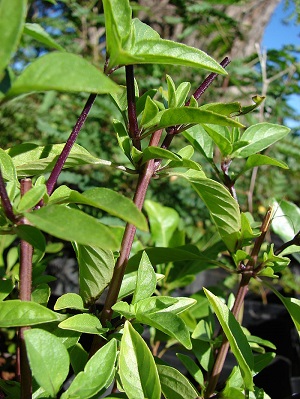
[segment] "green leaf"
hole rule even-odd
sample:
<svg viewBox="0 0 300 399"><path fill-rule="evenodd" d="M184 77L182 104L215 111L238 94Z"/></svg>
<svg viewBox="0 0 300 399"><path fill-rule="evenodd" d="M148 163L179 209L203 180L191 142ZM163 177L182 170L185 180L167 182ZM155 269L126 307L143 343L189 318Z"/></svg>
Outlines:
<svg viewBox="0 0 300 399"><path fill-rule="evenodd" d="M1 39L0 54L0 77L3 71L9 63L11 58L17 49L22 33L26 15L27 9L27 0L1 0L0 5L0 13L1 17L0 22L0 35Z"/></svg>
<svg viewBox="0 0 300 399"><path fill-rule="evenodd" d="M42 26L36 23L26 23L24 27L24 34L31 36L33 38L44 45L50 48L52 48L60 51L64 51L64 48L57 43L44 29Z"/></svg>
<svg viewBox="0 0 300 399"><path fill-rule="evenodd" d="M176 354L179 359L183 364L190 374L195 380L195 381L199 383L201 387L204 387L204 379L203 374L201 370L197 364L188 356L183 354L177 353L179 354Z"/></svg>
<svg viewBox="0 0 300 399"><path fill-rule="evenodd" d="M161 387L163 394L166 399L196 399L200 396L192 385L187 378L176 369L172 367L164 365L157 364L157 368L161 385Z"/></svg>
<svg viewBox="0 0 300 399"><path fill-rule="evenodd" d="M69 356L67 350L58 338L47 331L35 328L35 329L26 330L24 334L27 354L32 372L35 379L42 388L54 398L57 394L62 384L65 380L69 372Z"/></svg>
<svg viewBox="0 0 300 399"><path fill-rule="evenodd" d="M289 133L290 129L284 126L274 124L266 123L258 123L260 124L253 125L246 129L241 138L242 141L248 141L249 144L237 150L232 156L237 157L245 158L257 153L265 149L284 137Z"/></svg>
<svg viewBox="0 0 300 399"><path fill-rule="evenodd" d="M17 145L7 150L7 153L11 156L19 177L26 177L51 172L53 167L62 151L64 147L64 144L52 144L44 146L39 146L32 143L26 143ZM88 164L100 164L103 162L90 154L87 150L75 143L72 148L64 167L65 168Z"/></svg>
<svg viewBox="0 0 300 399"><path fill-rule="evenodd" d="M43 198L47 191L46 186L46 185L42 184L44 185L40 185L33 187L27 192L24 195L20 200L20 201L17 207L17 211L21 213L27 211L37 205L39 201Z"/></svg>
<svg viewBox="0 0 300 399"><path fill-rule="evenodd" d="M67 186L62 186L53 193L50 199L50 202L63 203L73 203L89 205L105 211L125 221L134 225L144 231L148 231L148 227L146 218L133 202L132 200L108 188L93 188L86 191L81 194L74 190L70 190Z"/></svg>
<svg viewBox="0 0 300 399"><path fill-rule="evenodd" d="M201 125L197 125L190 128L182 133L185 138L190 142L197 151L204 155L207 159L212 160L213 158L214 149L214 145L213 141L202 126Z"/></svg>
<svg viewBox="0 0 300 399"><path fill-rule="evenodd" d="M15 182L17 181L17 175L15 167L12 159L4 150L0 148L0 161L1 173L4 180L10 182L10 181Z"/></svg>
<svg viewBox="0 0 300 399"><path fill-rule="evenodd" d="M165 297L159 296L161 297L153 297L139 301L135 306L136 312L136 320L140 322L156 328L159 330L176 339L184 346L188 349L192 348L189 332L184 322L177 314L190 307L195 304L196 301L190 298L177 298Z"/></svg>
<svg viewBox="0 0 300 399"><path fill-rule="evenodd" d="M40 284L32 291L31 296L31 300L35 302L44 306L47 306L48 301L51 293L50 286L49 288L48 284Z"/></svg>
<svg viewBox="0 0 300 399"><path fill-rule="evenodd" d="M66 316L60 315L41 305L33 302L22 301L18 300L8 300L0 303L0 327L16 327L36 325L56 321L60 321Z"/></svg>
<svg viewBox="0 0 300 399"><path fill-rule="evenodd" d="M192 184L192 186L206 205L222 239L230 251L234 251L237 243L241 226L241 220L239 208L237 201L233 198L225 187L219 183L210 179L204 178L199 178L195 179L191 178L189 180Z"/></svg>
<svg viewBox="0 0 300 399"><path fill-rule="evenodd" d="M100 335L108 331L108 328L103 328L99 320L96 316L89 314L78 314L68 318L61 322L58 326L59 328L74 331L91 334L95 334Z"/></svg>
<svg viewBox="0 0 300 399"><path fill-rule="evenodd" d="M145 398L150 399L160 399L161 395L161 389L157 369L152 355L148 347L143 339L135 330L127 320L124 327L124 332L121 341L119 363L119 375L125 392L129 399Z"/></svg>
<svg viewBox="0 0 300 399"><path fill-rule="evenodd" d="M253 370L254 370L256 374L260 372L271 363L276 356L276 353L272 352L267 352L267 353L255 355L254 358L254 365Z"/></svg>
<svg viewBox="0 0 300 399"><path fill-rule="evenodd" d="M182 82L178 87L175 94L176 96L176 105L177 107L181 107L184 106L185 102L186 102L187 96L191 88L191 83L189 82Z"/></svg>
<svg viewBox="0 0 300 399"><path fill-rule="evenodd" d="M245 165L241 173L239 174L243 174L244 172L257 166L266 165L270 165L279 167L285 169L289 169L288 165L281 161L279 161L275 159L265 155L259 154L253 154L248 157Z"/></svg>
<svg viewBox="0 0 300 399"><path fill-rule="evenodd" d="M61 399L71 399L75 398L80 399L87 399L92 397L98 393L104 388L108 388L114 378L115 370L115 365L117 354L117 349L116 340L114 338L97 351L87 363L83 371L78 374L72 382L67 391L62 394Z"/></svg>
<svg viewBox="0 0 300 399"><path fill-rule="evenodd" d="M79 372L83 371L86 364L88 360L88 353L85 351L80 343L77 343L70 349L69 353L71 365L73 369L75 374L78 374Z"/></svg>
<svg viewBox="0 0 300 399"><path fill-rule="evenodd" d="M0 301L3 301L12 291L14 287L12 280L8 279L7 280L1 279L0 282Z"/></svg>
<svg viewBox="0 0 300 399"><path fill-rule="evenodd" d="M97 246L93 246L81 245L76 243L75 246L77 259L79 266L79 285L80 289L79 292L85 304L90 304L95 302L110 282L112 277L115 263L112 251L103 249Z"/></svg>
<svg viewBox="0 0 300 399"><path fill-rule="evenodd" d="M122 284L119 293L118 298L119 300L132 294L133 294L137 286L137 275L138 273L139 272L135 271L130 273L126 273L122 281ZM156 273L155 272L156 281L158 281L165 277L164 276L164 275Z"/></svg>
<svg viewBox="0 0 300 399"><path fill-rule="evenodd" d="M119 90L118 86L111 80L91 64L79 56L74 54L61 52L52 52L40 57L30 64L13 83L10 89L6 95L7 98L15 97L22 94L27 93L54 90L66 92L84 92L101 94L115 92Z"/></svg>
<svg viewBox="0 0 300 399"><path fill-rule="evenodd" d="M75 241L81 244L101 247L105 249L117 250L119 245L110 229L94 218L76 209L71 209L62 205L50 205L29 213L25 213L25 216L33 225L50 234L61 239L69 241Z"/></svg>
<svg viewBox="0 0 300 399"><path fill-rule="evenodd" d="M154 118L155 118L159 111L157 104L152 100L150 96L148 96L146 100L142 118L140 123L142 127L143 126L145 125L149 122Z"/></svg>
<svg viewBox="0 0 300 399"><path fill-rule="evenodd" d="M140 264L138 270L137 274L136 285L133 296L132 304L136 303L141 300L145 299L151 296L154 292L156 288L156 275L154 271L153 267L146 253L147 252L143 252Z"/></svg>
<svg viewBox="0 0 300 399"><path fill-rule="evenodd" d="M46 240L43 234L40 230L35 227L30 225L20 224L15 227L14 230L18 237L32 245L34 249L34 252L32 260L34 264L35 263L39 262L43 257L45 253L46 249Z"/></svg>
<svg viewBox="0 0 300 399"><path fill-rule="evenodd" d="M225 126L212 125L208 125L204 124L203 127L207 133L209 135L220 150L222 155L225 157L230 154L231 154L232 150L232 144L228 138L229 132L228 128Z"/></svg>
<svg viewBox="0 0 300 399"><path fill-rule="evenodd" d="M171 238L179 223L179 216L177 212L172 208L163 206L160 204L150 200L146 200L144 206L149 218L151 234L152 238L157 246L167 247Z"/></svg>
<svg viewBox="0 0 300 399"><path fill-rule="evenodd" d="M278 297L286 308L290 315L294 323L299 335L300 335L300 300L295 298L287 297L282 296L272 285L265 281L263 283L270 289L271 289L274 294Z"/></svg>
<svg viewBox="0 0 300 399"><path fill-rule="evenodd" d="M272 225L271 225L274 232L279 235L284 242L292 240L296 234L300 229L300 208L295 204L289 201L281 200L278 202L275 200L273 200L274 216L273 215Z"/></svg>
<svg viewBox="0 0 300 399"><path fill-rule="evenodd" d="M54 310L60 310L70 308L70 309L85 310L83 302L81 296L75 293L66 293L68 294L64 294L58 298L54 306Z"/></svg>
<svg viewBox="0 0 300 399"><path fill-rule="evenodd" d="M203 288L206 295L217 317L228 340L232 351L237 361L242 374L245 386L246 389L253 390L254 386L253 385L252 371L254 363L252 352L246 337L242 330L240 325L225 304L216 296L207 289Z"/></svg>
<svg viewBox="0 0 300 399"><path fill-rule="evenodd" d="M170 151L162 148L151 146L149 146L143 151L142 164L146 162L151 159L166 159L170 160L181 161L181 157Z"/></svg>
<svg viewBox="0 0 300 399"><path fill-rule="evenodd" d="M162 111L160 111L154 119L143 126L145 129L155 127L155 129L160 129L170 127L170 126L188 124L186 125L205 124L212 124L224 126L230 126L243 127L243 125L237 121L229 117L206 110L202 110L198 108L190 107L182 107L178 108L173 108Z"/></svg>

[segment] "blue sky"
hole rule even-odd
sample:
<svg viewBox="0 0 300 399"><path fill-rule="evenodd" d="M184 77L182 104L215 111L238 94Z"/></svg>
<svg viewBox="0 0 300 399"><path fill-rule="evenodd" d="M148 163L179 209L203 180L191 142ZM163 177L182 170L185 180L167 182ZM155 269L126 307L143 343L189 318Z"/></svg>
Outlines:
<svg viewBox="0 0 300 399"><path fill-rule="evenodd" d="M300 25L296 25L295 20L291 20L288 24L283 24L282 19L289 16L293 10L292 6L287 10L284 9L284 1L282 1L276 9L265 31L264 38L263 37L262 47L266 50L273 48L274 49L280 49L283 45L290 44L294 44L300 46ZM290 99L289 104L294 108L300 113L300 95L293 95ZM289 120L284 122L291 127L299 124L300 123Z"/></svg>

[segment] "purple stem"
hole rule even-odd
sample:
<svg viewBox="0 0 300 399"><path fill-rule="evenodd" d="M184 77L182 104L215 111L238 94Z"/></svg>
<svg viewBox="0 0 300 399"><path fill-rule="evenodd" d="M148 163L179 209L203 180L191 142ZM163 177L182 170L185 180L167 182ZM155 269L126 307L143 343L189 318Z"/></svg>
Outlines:
<svg viewBox="0 0 300 399"><path fill-rule="evenodd" d="M140 133L137 120L136 109L135 98L134 75L134 70L133 65L129 65L125 67L126 73L127 96L128 110L129 132L132 141L134 146L139 150L141 149L141 145L139 135L140 137Z"/></svg>
<svg viewBox="0 0 300 399"><path fill-rule="evenodd" d="M51 173L46 185L47 187L47 191L50 196L52 193L58 178L73 146L82 127L85 122L97 95L95 94L90 94L90 95L71 133L57 161Z"/></svg>
<svg viewBox="0 0 300 399"><path fill-rule="evenodd" d="M2 173L1 172L1 167L0 169L0 195L1 201L6 217L14 223L18 220L17 219L13 212L13 209L9 198L7 192Z"/></svg>
<svg viewBox="0 0 300 399"><path fill-rule="evenodd" d="M212 73L208 75L208 76L201 84L194 93L193 95L196 100L200 100L199 99L204 93L212 83L218 75L217 73ZM173 126L168 129L168 133L162 143L161 148L168 149L172 141L174 136L178 133L178 129L182 126ZM227 57L225 57L220 64L224 69L230 62L230 59ZM189 106L190 102L190 98L185 104L185 106Z"/></svg>

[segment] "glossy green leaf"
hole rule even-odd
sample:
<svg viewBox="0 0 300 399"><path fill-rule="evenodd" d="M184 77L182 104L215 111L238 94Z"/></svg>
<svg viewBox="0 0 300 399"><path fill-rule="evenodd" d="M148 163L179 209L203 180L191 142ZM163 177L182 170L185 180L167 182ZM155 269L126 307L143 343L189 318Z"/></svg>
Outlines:
<svg viewBox="0 0 300 399"><path fill-rule="evenodd" d="M237 361L242 374L245 386L246 389L253 390L253 382L252 373L254 362L252 352L246 337L242 330L240 325L225 304L216 296L208 290L204 288L204 291L216 315L228 340L232 351Z"/></svg>
<svg viewBox="0 0 300 399"><path fill-rule="evenodd" d="M0 282L0 301L3 301L12 291L14 287L12 280L8 279L7 280L3 279L1 279Z"/></svg>
<svg viewBox="0 0 300 399"><path fill-rule="evenodd" d="M93 397L104 388L108 388L114 378L115 370L115 365L117 354L117 349L116 340L114 338L95 353L87 363L83 370L75 377L67 391L62 394L61 399L87 399Z"/></svg>
<svg viewBox="0 0 300 399"><path fill-rule="evenodd" d="M21 213L27 211L37 205L39 201L43 198L47 191L46 186L47 185L40 185L33 187L27 192L24 195L20 200L20 201L17 207L17 211Z"/></svg>
<svg viewBox="0 0 300 399"><path fill-rule="evenodd" d="M144 126L144 128L156 127L154 128L157 129L165 128L176 125L183 125L208 124L212 124L224 126L229 126L244 127L241 123L229 117L206 110L202 110L198 108L188 107L182 107L178 108L173 108L162 111L160 111L154 119Z"/></svg>
<svg viewBox="0 0 300 399"><path fill-rule="evenodd" d="M58 326L59 328L74 331L91 334L96 334L100 335L109 330L107 328L103 328L98 318L91 314L78 314L68 318L61 322Z"/></svg>
<svg viewBox="0 0 300 399"><path fill-rule="evenodd" d="M264 283L268 288L272 290L272 291L281 301L286 308L290 315L294 323L299 335L300 335L300 300L295 298L289 297L285 297L278 292L272 285L265 281L264 282Z"/></svg>
<svg viewBox="0 0 300 399"><path fill-rule="evenodd" d="M182 82L178 87L175 94L176 96L176 106L178 107L183 107L187 99L188 94L191 89L191 83L189 82Z"/></svg>
<svg viewBox="0 0 300 399"><path fill-rule="evenodd" d="M219 183L210 179L204 178L199 178L195 179L191 178L189 180L197 193L206 205L222 239L230 251L234 251L237 243L241 226L241 220L239 208L237 201L233 198L225 187Z"/></svg>
<svg viewBox="0 0 300 399"><path fill-rule="evenodd" d="M119 293L118 298L119 300L132 294L133 294L137 286L137 275L138 273L139 272L135 271L130 273L126 273L122 281L122 284ZM155 272L156 281L158 281L164 278L164 275L156 273Z"/></svg>
<svg viewBox="0 0 300 399"><path fill-rule="evenodd" d="M26 177L51 172L56 161L64 148L64 144L50 144L42 147L32 143L25 143L23 144L17 145L7 150L7 152L12 159L19 177ZM87 164L100 164L103 162L92 155L82 147L75 143L64 166L66 168Z"/></svg>
<svg viewBox="0 0 300 399"><path fill-rule="evenodd" d="M117 250L119 245L110 229L94 218L76 209L72 209L62 205L50 205L29 213L25 213L26 218L34 225L47 233L64 240L71 241L75 241L81 244L101 247L105 249Z"/></svg>
<svg viewBox="0 0 300 399"><path fill-rule="evenodd" d="M11 58L15 52L19 43L22 33L26 15L27 9L27 0L1 0L0 5L0 35L1 39L0 54L0 77L2 72L6 67L9 63Z"/></svg>
<svg viewBox="0 0 300 399"><path fill-rule="evenodd" d="M9 182L12 181L17 181L17 175L15 167L12 159L4 150L0 148L0 161L1 173L4 180Z"/></svg>
<svg viewBox="0 0 300 399"><path fill-rule="evenodd" d="M260 372L266 367L275 359L276 355L276 353L272 352L267 352L267 353L255 355L254 358L254 365L253 369L256 374Z"/></svg>
<svg viewBox="0 0 300 399"><path fill-rule="evenodd" d="M124 332L121 341L119 363L119 373L123 388L129 399L145 398L152 399L160 399L161 395L161 389L157 369L152 355L147 345L140 335L135 330L127 320L124 327Z"/></svg>
<svg viewBox="0 0 300 399"><path fill-rule="evenodd" d="M136 19L132 20L129 0L124 0L120 2L117 0L103 0L104 7L107 43L107 49L109 56L108 70L119 65L142 64L148 63L155 64L164 64L181 65L205 69L222 74L226 73L220 65L205 53L200 50L178 43L161 39L157 32L147 25Z"/></svg>
<svg viewBox="0 0 300 399"><path fill-rule="evenodd" d="M159 377L163 394L166 399L198 399L199 395L195 388L192 385L187 378L176 369L172 367L164 365L157 364L157 368L159 375Z"/></svg>
<svg viewBox="0 0 300 399"><path fill-rule="evenodd" d="M54 312L47 308L37 303L17 300L8 300L0 302L0 327L16 327L36 325L46 323L63 320L66 317Z"/></svg>
<svg viewBox="0 0 300 399"><path fill-rule="evenodd" d="M68 294L64 294L58 298L54 306L54 310L58 310L70 308L70 309L85 310L83 301L80 295L79 295L75 293L66 293Z"/></svg>
<svg viewBox="0 0 300 399"><path fill-rule="evenodd" d="M136 303L151 296L154 292L156 288L156 275L154 271L153 267L146 253L147 252L143 252L140 264L137 273L136 285L133 296L132 304Z"/></svg>
<svg viewBox="0 0 300 399"><path fill-rule="evenodd" d="M105 211L112 215L124 220L129 223L131 223L142 230L147 231L148 229L146 218L133 202L132 200L108 188L93 188L86 191L81 194L74 190L72 190L65 186L62 186L53 193L50 199L50 203L73 203L89 205Z"/></svg>
<svg viewBox="0 0 300 399"><path fill-rule="evenodd" d="M179 359L183 364L192 377L196 380L195 381L199 383L201 387L204 387L204 379L203 374L201 370L197 364L188 356L180 353L178 353L177 356Z"/></svg>
<svg viewBox="0 0 300 399"><path fill-rule="evenodd" d="M76 243L75 247L76 249L76 255L79 267L79 292L85 304L93 303L99 298L101 294L110 282L112 277L115 263L112 251L103 249L97 246L80 245Z"/></svg>
<svg viewBox="0 0 300 399"><path fill-rule="evenodd" d="M285 163L265 155L259 154L253 154L248 157L245 165L243 169L242 173L257 166L266 165L270 165L279 167L284 169L288 169L288 165Z"/></svg>
<svg viewBox="0 0 300 399"><path fill-rule="evenodd" d="M69 356L67 350L58 338L47 331L35 328L27 330L24 332L27 355L29 360L31 370L35 379L42 388L54 398L57 394L62 384L65 380L69 372Z"/></svg>
<svg viewBox="0 0 300 399"><path fill-rule="evenodd" d="M150 200L146 200L144 206L149 218L151 234L153 240L157 246L167 247L171 238L179 223L179 216L177 212L172 208L163 206L160 204Z"/></svg>
<svg viewBox="0 0 300 399"><path fill-rule="evenodd" d="M246 129L241 138L242 141L248 141L249 144L237 150L232 156L237 157L245 158L257 153L265 149L279 140L286 136L290 131L290 129L284 126L268 123L258 123L260 124L253 125Z"/></svg>
<svg viewBox="0 0 300 399"><path fill-rule="evenodd" d="M64 48L57 43L48 33L42 26L36 23L26 23L24 27L24 34L30 36L34 39L46 46L60 51L64 51Z"/></svg>
<svg viewBox="0 0 300 399"><path fill-rule="evenodd" d="M196 301L190 298L153 297L138 302L135 306L136 312L136 320L140 322L156 328L159 330L176 339L184 346L188 349L192 348L189 332L184 322L177 314L190 307L195 304Z"/></svg>
<svg viewBox="0 0 300 399"><path fill-rule="evenodd" d="M159 109L156 103L150 98L152 97L147 97L145 104L144 110L143 111L143 115L140 123L142 127L143 126L148 124L147 123L151 121L154 117L155 118L159 111Z"/></svg>
<svg viewBox="0 0 300 399"><path fill-rule="evenodd" d="M166 159L170 160L181 161L181 157L172 152L168 150L157 147L152 146L148 146L143 152L142 163L144 163L151 159Z"/></svg>
<svg viewBox="0 0 300 399"><path fill-rule="evenodd" d="M84 92L101 94L114 92L119 90L117 85L94 66L78 55L64 52L52 52L40 57L30 64L13 83L10 89L6 95L9 98L17 96L26 93L54 90L66 92Z"/></svg>

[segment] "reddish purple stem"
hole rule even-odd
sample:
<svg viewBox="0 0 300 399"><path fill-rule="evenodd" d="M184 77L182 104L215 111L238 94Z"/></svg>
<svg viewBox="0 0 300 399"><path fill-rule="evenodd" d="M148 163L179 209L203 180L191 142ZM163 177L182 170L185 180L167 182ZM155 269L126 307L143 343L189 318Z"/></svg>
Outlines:
<svg viewBox="0 0 300 399"><path fill-rule="evenodd" d="M97 95L91 93L85 105L83 110L80 115L68 139L51 173L46 185L47 187L47 191L50 196L52 193L58 178L68 157L73 146L82 127L85 122Z"/></svg>

